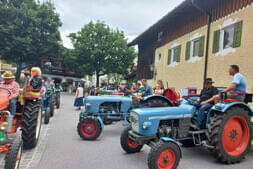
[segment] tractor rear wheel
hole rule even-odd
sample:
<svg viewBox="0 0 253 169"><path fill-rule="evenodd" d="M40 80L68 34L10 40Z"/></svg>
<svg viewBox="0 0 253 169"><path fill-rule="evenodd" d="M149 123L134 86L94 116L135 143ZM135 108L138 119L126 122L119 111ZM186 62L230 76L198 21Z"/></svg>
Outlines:
<svg viewBox="0 0 253 169"><path fill-rule="evenodd" d="M24 113L24 119L22 125L22 135L23 145L25 149L30 149L35 147L36 146L39 139L40 132L42 119L41 103L40 101L32 102L34 101L30 101L26 103Z"/></svg>
<svg viewBox="0 0 253 169"><path fill-rule="evenodd" d="M77 131L80 137L84 140L95 140L100 136L101 132L101 127L100 123L96 117L92 117L93 116L89 117L83 117L79 122L77 127Z"/></svg>
<svg viewBox="0 0 253 169"><path fill-rule="evenodd" d="M252 135L252 124L250 121L250 117L245 109L241 107L233 107L226 112L222 114L215 114L211 119L209 126L209 138L211 143L215 148L213 151L215 156L220 162L229 164L233 163L237 163L241 162L249 151L251 143Z"/></svg>
<svg viewBox="0 0 253 169"><path fill-rule="evenodd" d="M152 98L150 99L149 99L143 103L144 104L139 107L171 107L174 105L170 103L164 99L156 98Z"/></svg>
<svg viewBox="0 0 253 169"><path fill-rule="evenodd" d="M8 153L6 157L6 159L4 169L18 169L19 167L22 154L22 141L20 137L18 135L11 144L10 149L9 147Z"/></svg>
<svg viewBox="0 0 253 169"><path fill-rule="evenodd" d="M128 133L130 129L131 131L131 126L127 127L126 127L121 134L120 140L121 144L121 146L125 152L130 154L131 153L135 153L140 152L141 148L142 150L143 145L141 145L137 142L132 140L129 136Z"/></svg>
<svg viewBox="0 0 253 169"><path fill-rule="evenodd" d="M51 116L50 109L48 106L45 113L44 111L44 124L49 124L50 118Z"/></svg>
<svg viewBox="0 0 253 169"><path fill-rule="evenodd" d="M150 152L148 156L148 165L149 169L176 169L180 161L181 155L180 151L179 146L174 143L171 142L167 142L159 141L152 147Z"/></svg>

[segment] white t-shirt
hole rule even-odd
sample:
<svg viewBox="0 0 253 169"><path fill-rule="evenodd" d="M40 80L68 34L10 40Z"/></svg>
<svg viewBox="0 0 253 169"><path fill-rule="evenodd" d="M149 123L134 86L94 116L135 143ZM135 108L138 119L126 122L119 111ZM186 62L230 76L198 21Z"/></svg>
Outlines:
<svg viewBox="0 0 253 169"><path fill-rule="evenodd" d="M76 97L80 98L78 97L83 97L83 88L82 87L78 87L77 89L79 92L78 91L78 96Z"/></svg>

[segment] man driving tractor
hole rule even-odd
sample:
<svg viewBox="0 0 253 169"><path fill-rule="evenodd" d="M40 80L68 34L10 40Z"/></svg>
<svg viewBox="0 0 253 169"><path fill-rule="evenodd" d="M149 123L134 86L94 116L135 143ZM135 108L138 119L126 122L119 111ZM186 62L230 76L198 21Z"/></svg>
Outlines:
<svg viewBox="0 0 253 169"><path fill-rule="evenodd" d="M2 88L7 89L10 93L9 99L10 99L9 104L9 108L11 115L12 120L16 112L16 107L17 99L19 95L19 85L18 83L14 81L15 76L11 73L13 72L6 71L3 75L2 79L3 78L4 79L3 82L0 83L0 88ZM9 124L9 131L12 124Z"/></svg>
<svg viewBox="0 0 253 169"><path fill-rule="evenodd" d="M14 81L15 76L11 73L13 72L6 71L3 75L3 77L4 81L0 83L0 87L8 90L9 92L10 90L10 100L9 107L11 115L14 116L16 111L16 105L17 99L19 95L19 85L18 83Z"/></svg>
<svg viewBox="0 0 253 169"><path fill-rule="evenodd" d="M205 81L205 86L202 90L200 94L200 96L197 101L198 101L198 105L197 103L196 107L199 108L196 122L190 126L194 129L199 129L201 125L205 115L205 111L209 109L213 106L215 99L215 97L218 93L218 89L215 87L213 85L214 82L213 82L212 78L207 78Z"/></svg>

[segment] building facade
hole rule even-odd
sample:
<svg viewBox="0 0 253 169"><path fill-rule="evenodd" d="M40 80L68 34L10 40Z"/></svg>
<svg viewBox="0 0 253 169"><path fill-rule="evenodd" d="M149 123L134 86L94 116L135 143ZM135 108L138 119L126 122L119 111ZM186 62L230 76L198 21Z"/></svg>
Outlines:
<svg viewBox="0 0 253 169"><path fill-rule="evenodd" d="M156 80L160 79L164 81L168 81L169 86L174 87L178 90L187 87L195 87L202 88L204 76L205 67L207 76L213 78L216 86L228 86L231 82L232 77L228 73L229 65L236 64L240 66L240 71L245 77L247 81L247 90L250 92L253 88L253 56L251 49L253 46L253 33L251 32L253 24L253 0L195 0L193 5L191 0L186 0L154 25L134 40L130 45L138 44L139 48L139 60L146 60L142 62L139 62L137 75L139 79L144 78L148 78L151 85L155 85ZM210 22L209 40L209 44L207 47L208 33L208 23ZM141 67L151 68L145 73ZM211 16L210 21L208 22L208 15ZM205 54L208 48L208 56ZM145 50L142 49L145 45Z"/></svg>

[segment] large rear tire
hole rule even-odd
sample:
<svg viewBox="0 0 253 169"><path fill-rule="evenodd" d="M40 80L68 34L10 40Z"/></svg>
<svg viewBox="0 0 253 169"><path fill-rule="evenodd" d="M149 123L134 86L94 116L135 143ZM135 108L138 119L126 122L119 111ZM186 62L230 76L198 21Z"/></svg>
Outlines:
<svg viewBox="0 0 253 169"><path fill-rule="evenodd" d="M122 131L120 139L121 146L125 152L130 154L131 153L135 153L140 152L143 146L144 145L141 145L137 142L130 139L132 138L130 138L128 133L129 131L130 129L131 131L131 126L126 127L123 131Z"/></svg>
<svg viewBox="0 0 253 169"><path fill-rule="evenodd" d="M36 146L39 139L40 132L42 119L41 104L41 102L40 101L32 102L34 101L30 101L26 103L24 113L24 119L22 125L22 135L23 145L25 149L31 149L35 147Z"/></svg>
<svg viewBox="0 0 253 169"><path fill-rule="evenodd" d="M222 114L216 114L211 118L211 122L209 125L209 134L211 145L215 146L214 153L214 155L220 162L230 164L237 163L241 162L249 151L251 145L252 133L252 123L250 122L250 118L247 111L241 107L233 107L226 112Z"/></svg>
<svg viewBox="0 0 253 169"><path fill-rule="evenodd" d="M179 163L181 158L181 154L179 146L174 143L170 142L167 142L159 141L152 147L150 152L148 156L148 165L149 169L176 169Z"/></svg>
<svg viewBox="0 0 253 169"><path fill-rule="evenodd" d="M12 143L8 151L8 155L7 153L4 169L18 169L19 167L22 154L22 141L20 137L18 136L17 136Z"/></svg>
<svg viewBox="0 0 253 169"><path fill-rule="evenodd" d="M77 127L77 131L80 137L84 140L95 140L100 136L101 132L101 127L100 123L96 117L92 117L93 116L89 117L83 117L79 122Z"/></svg>

